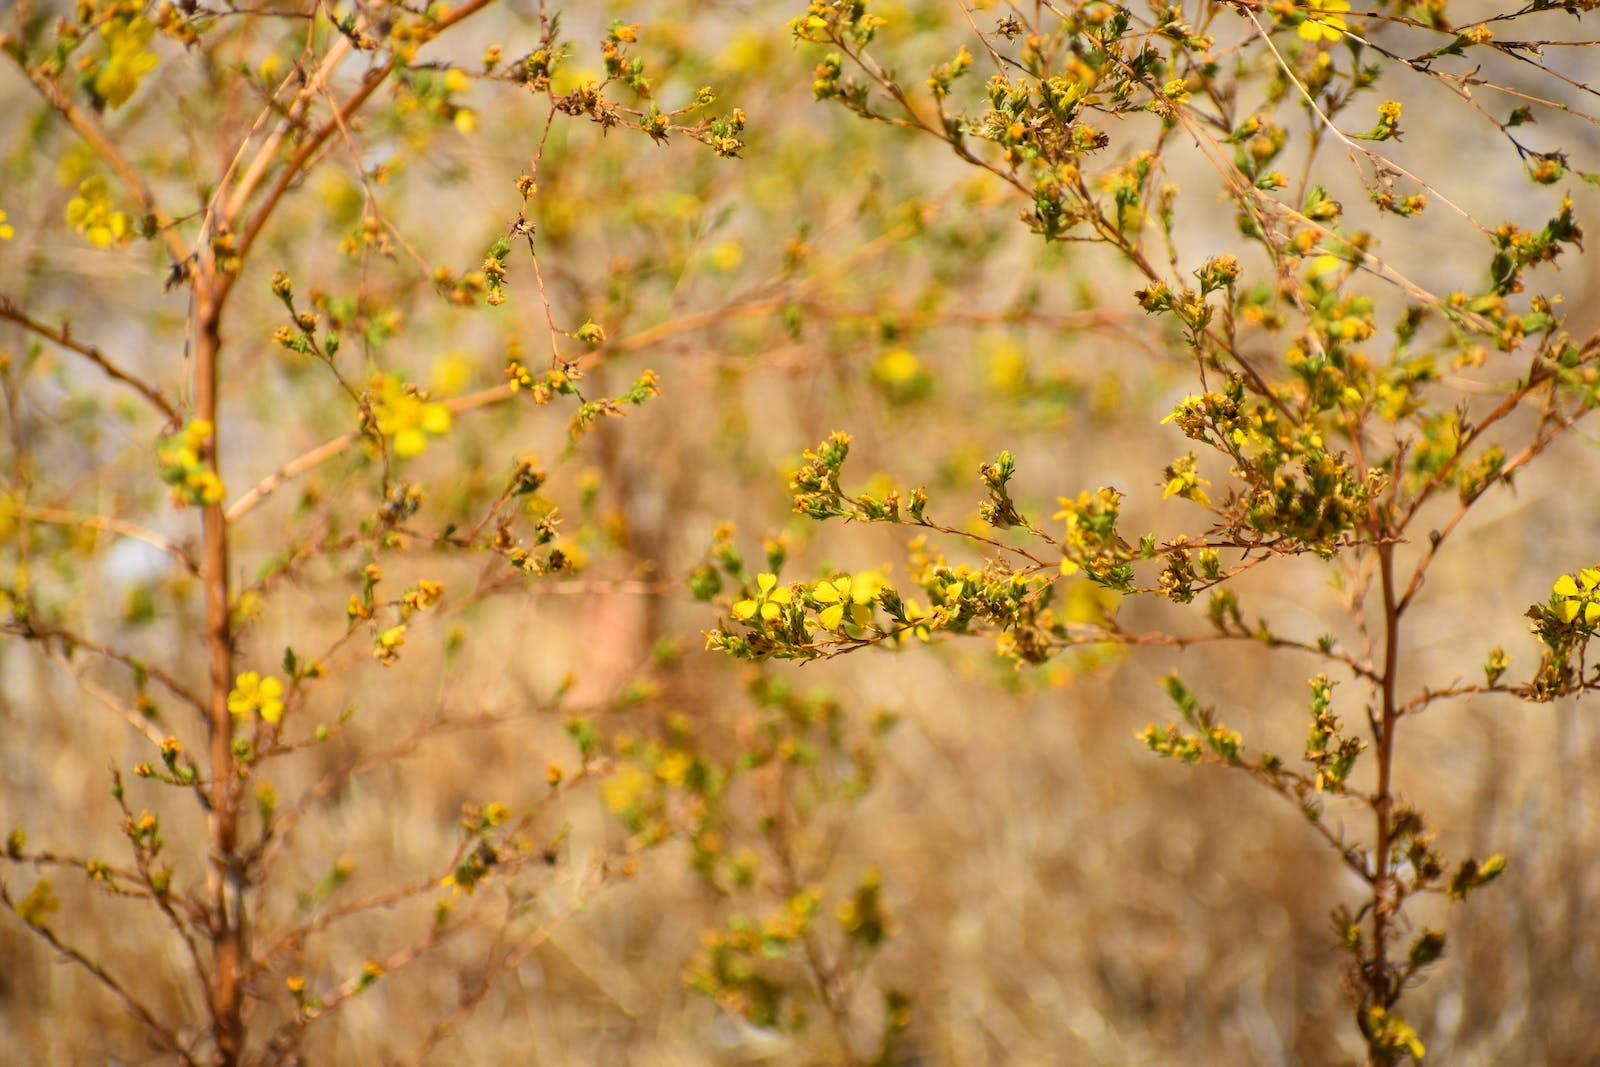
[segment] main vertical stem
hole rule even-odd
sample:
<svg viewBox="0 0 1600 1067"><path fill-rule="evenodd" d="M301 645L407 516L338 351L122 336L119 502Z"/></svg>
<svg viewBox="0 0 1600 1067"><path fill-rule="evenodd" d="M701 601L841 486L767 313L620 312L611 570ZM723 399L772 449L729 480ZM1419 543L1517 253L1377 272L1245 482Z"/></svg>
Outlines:
<svg viewBox="0 0 1600 1067"><path fill-rule="evenodd" d="M232 643L229 608L229 563L227 519L221 501L203 507L202 582L204 589L209 687L207 707L209 724L211 785L209 890L212 902L213 967L209 994L219 1063L230 1066L240 1061L244 1039L240 982L244 958L244 884L237 848L237 780L228 697L233 684ZM214 474L219 471L219 440L217 382L220 348L220 319L226 280L212 265L196 282L195 379L196 417L207 421L214 427L206 458Z"/></svg>
<svg viewBox="0 0 1600 1067"><path fill-rule="evenodd" d="M1396 694L1401 613L1395 587L1393 541L1384 540L1378 547L1384 614L1384 657L1381 681L1381 708L1376 730L1377 787L1373 802L1376 822L1373 893L1373 945L1367 980L1367 1002L1363 1007L1389 1007L1393 1000L1387 957L1389 922L1394 904L1394 896L1389 857L1393 834L1391 774L1397 716Z"/></svg>

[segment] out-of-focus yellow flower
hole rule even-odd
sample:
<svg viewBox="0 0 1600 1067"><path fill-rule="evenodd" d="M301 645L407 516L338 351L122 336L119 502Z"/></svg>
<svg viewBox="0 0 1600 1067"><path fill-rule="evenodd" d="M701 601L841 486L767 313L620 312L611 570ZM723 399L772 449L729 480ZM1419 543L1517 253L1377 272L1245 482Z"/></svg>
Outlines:
<svg viewBox="0 0 1600 1067"><path fill-rule="evenodd" d="M393 441L394 454L400 458L413 458L426 450L429 436L441 436L449 432L453 423L451 412L444 404L425 400L414 391L407 388L398 378L385 376L374 379L372 389L374 396L374 414L379 432Z"/></svg>
<svg viewBox="0 0 1600 1067"><path fill-rule="evenodd" d="M61 903L53 894L53 887L50 881L41 879L28 894L16 904L15 909L24 922L35 927L42 927L47 919L61 908Z"/></svg>
<svg viewBox="0 0 1600 1067"><path fill-rule="evenodd" d="M1004 396L1018 396L1027 389L1029 373L1028 361L1020 348L1009 342L1002 342L993 346L987 354L985 384L991 392Z"/></svg>
<svg viewBox="0 0 1600 1067"><path fill-rule="evenodd" d="M473 368L471 360L465 355L459 352L450 352L435 360L430 369L430 386L432 391L445 396L460 394L471 384Z"/></svg>
<svg viewBox="0 0 1600 1067"><path fill-rule="evenodd" d="M642 770L629 764L601 782L600 790L603 803L607 810L614 815L624 814L635 807L649 786L649 778Z"/></svg>
<svg viewBox="0 0 1600 1067"><path fill-rule="evenodd" d="M1346 261L1337 256L1330 254L1323 254L1310 260L1306 269L1306 277L1312 279L1324 279L1336 274L1346 266Z"/></svg>
<svg viewBox="0 0 1600 1067"><path fill-rule="evenodd" d="M712 247L707 257L711 266L719 272L727 273L737 269L743 261L743 249L738 242L731 240L725 240Z"/></svg>
<svg viewBox="0 0 1600 1067"><path fill-rule="evenodd" d="M66 207L66 219L69 225L95 245L104 248L114 244L123 244L131 237L133 229L131 220L127 214L115 210L105 179L97 175L84 180L79 187L79 195L71 200Z"/></svg>
<svg viewBox="0 0 1600 1067"><path fill-rule="evenodd" d="M1338 41L1347 27L1342 13L1350 11L1348 0L1307 0L1308 16L1298 29L1298 36L1308 41Z"/></svg>
<svg viewBox="0 0 1600 1067"><path fill-rule="evenodd" d="M922 373L922 364L915 354L904 348L894 348L883 353L874 365L874 371L883 381L893 384L903 384L912 381Z"/></svg>
<svg viewBox="0 0 1600 1067"><path fill-rule="evenodd" d="M146 47L155 27L141 17L113 19L100 30L107 44L107 54L94 80L94 91L112 108L118 107L131 97L145 76L155 69L159 62L157 56Z"/></svg>
<svg viewBox="0 0 1600 1067"><path fill-rule="evenodd" d="M682 786L693 766L693 759L688 753L678 750L673 750L664 755L655 767L656 774L662 781L674 786Z"/></svg>

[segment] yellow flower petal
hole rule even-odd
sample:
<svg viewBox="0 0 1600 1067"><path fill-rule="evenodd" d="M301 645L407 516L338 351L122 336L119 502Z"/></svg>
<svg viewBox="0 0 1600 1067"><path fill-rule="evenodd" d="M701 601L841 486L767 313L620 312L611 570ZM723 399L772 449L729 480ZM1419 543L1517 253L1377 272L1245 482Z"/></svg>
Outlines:
<svg viewBox="0 0 1600 1067"><path fill-rule="evenodd" d="M440 403L429 403L422 408L421 427L426 433L437 436L442 435L449 432L452 426L452 415L448 407Z"/></svg>
<svg viewBox="0 0 1600 1067"><path fill-rule="evenodd" d="M844 608L842 604L835 604L822 610L818 617L822 625L829 629L837 629L841 624Z"/></svg>
<svg viewBox="0 0 1600 1067"><path fill-rule="evenodd" d="M408 428L397 433L394 438L394 453L401 458L410 458L421 454L426 448L426 437L420 429Z"/></svg>
<svg viewBox="0 0 1600 1067"><path fill-rule="evenodd" d="M1574 620L1580 609L1581 605L1579 601L1575 600L1565 600L1558 605L1556 609L1558 615L1563 622L1570 623Z"/></svg>
<svg viewBox="0 0 1600 1067"><path fill-rule="evenodd" d="M1552 586L1552 592L1557 595L1569 597L1580 595L1580 590L1572 576L1563 574Z"/></svg>

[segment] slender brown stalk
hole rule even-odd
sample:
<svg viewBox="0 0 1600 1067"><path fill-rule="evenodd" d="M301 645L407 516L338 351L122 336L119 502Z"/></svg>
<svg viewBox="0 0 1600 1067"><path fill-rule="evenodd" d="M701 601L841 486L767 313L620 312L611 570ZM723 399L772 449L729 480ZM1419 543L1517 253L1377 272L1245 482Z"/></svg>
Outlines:
<svg viewBox="0 0 1600 1067"><path fill-rule="evenodd" d="M45 925L29 923L29 929L45 941L62 957L87 971L124 1003L132 1014L144 1024L160 1047L174 1054L179 1061L192 1067L199 1067L199 1063L188 1050L172 1028L158 1019L152 1010L130 991L127 985L98 962L64 942ZM10 910L16 906L4 884L0 881L0 901Z"/></svg>
<svg viewBox="0 0 1600 1067"><path fill-rule="evenodd" d="M1396 589L1393 542L1386 540L1377 547L1384 614L1384 651L1380 690L1381 702L1376 724L1377 787L1373 799L1376 826L1372 876L1372 920L1373 936L1366 990L1360 1010L1376 1006L1388 1009L1399 992L1390 978L1388 955L1390 920L1397 903L1394 897L1397 888L1391 875L1389 854L1394 837L1392 775L1398 707L1396 698L1401 612ZM1377 1048L1369 1050L1369 1064L1378 1067Z"/></svg>
<svg viewBox="0 0 1600 1067"><path fill-rule="evenodd" d="M237 851L237 778L228 697L233 681L231 620L229 610L229 562L228 523L221 502L205 505L202 515L201 580L204 592L206 653L209 681L207 705L211 789L209 819L210 848L208 886L212 909L213 950L210 1003L219 1062L229 1067L238 1062L244 1045L243 995L240 982L245 957L245 878ZM195 284L194 392L197 417L218 426L218 374L221 344L220 304L217 299L221 276L213 260L203 271ZM214 433L204 460L215 475L219 469L218 435Z"/></svg>
<svg viewBox="0 0 1600 1067"><path fill-rule="evenodd" d="M69 323L54 327L33 318L24 312L9 295L0 293L0 317L87 359L101 369L108 377L131 387L175 424L182 420L178 409L152 385L113 362L97 347L83 343L72 337Z"/></svg>

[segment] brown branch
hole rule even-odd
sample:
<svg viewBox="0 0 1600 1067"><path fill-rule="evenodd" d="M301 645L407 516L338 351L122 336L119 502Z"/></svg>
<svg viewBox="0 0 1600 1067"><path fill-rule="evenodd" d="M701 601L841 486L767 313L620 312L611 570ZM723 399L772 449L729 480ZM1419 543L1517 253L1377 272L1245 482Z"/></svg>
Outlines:
<svg viewBox="0 0 1600 1067"><path fill-rule="evenodd" d="M200 697L163 668L153 666L138 657L110 646L97 643L63 628L18 621L0 623L0 631L31 640L56 640L69 647L79 648L122 664L155 680L176 696L203 713L206 706Z"/></svg>
<svg viewBox="0 0 1600 1067"><path fill-rule="evenodd" d="M1376 826L1372 872L1372 945L1369 963L1373 972L1365 976L1367 987L1361 998L1363 1007L1390 1007L1400 990L1389 982L1388 944L1390 919L1398 908L1400 887L1391 873L1391 850L1394 832L1392 779L1395 737L1399 713L1396 695L1400 658L1399 637L1401 622L1394 571L1394 544L1386 541L1377 547L1384 614L1384 651L1380 690L1381 704L1376 722L1377 785L1372 804Z"/></svg>
<svg viewBox="0 0 1600 1067"><path fill-rule="evenodd" d="M33 852L19 852L14 854L5 850L0 850L0 860L42 868L51 867L69 869L83 875L91 871L91 861L80 857L59 854L48 850ZM107 877L98 880L99 887L115 895L142 900L148 898L148 892L137 872L105 864L98 869Z"/></svg>
<svg viewBox="0 0 1600 1067"><path fill-rule="evenodd" d="M70 674L76 684L103 705L123 718L137 731L143 735L159 750L166 737L151 721L134 709L124 704L112 692L82 673L73 670L68 660L59 652L46 646L46 655Z"/></svg>
<svg viewBox="0 0 1600 1067"><path fill-rule="evenodd" d="M131 522L113 517L69 511L62 509L22 506L15 510L14 517L27 521L64 526L73 526L113 533L151 545L177 560L191 574L198 574L197 565L184 547L160 534Z"/></svg>
<svg viewBox="0 0 1600 1067"><path fill-rule="evenodd" d="M483 974L477 986L470 993L464 992L456 1009L439 1021L429 1032L405 1062L409 1064L420 1064L427 1060L429 1054L448 1033L470 1016L504 976L514 971L536 950L548 940L553 922L540 927L527 937L522 944L499 960ZM579 892L576 899L557 920L566 919L577 913L588 901L595 891Z"/></svg>
<svg viewBox="0 0 1600 1067"><path fill-rule="evenodd" d="M301 796L295 805L279 813L262 832L262 836L246 854L246 866L257 867L271 845L281 845L295 826L315 805L335 793L353 777L373 767L383 765L410 754L426 741L441 734L491 728L512 723L531 714L552 709L543 705L531 708L523 707L512 711L484 712L452 718L438 712L428 715L406 736L329 771ZM301 742L292 742L280 748L264 751L263 759L305 747ZM565 709L577 714L579 709Z"/></svg>
<svg viewBox="0 0 1600 1067"><path fill-rule="evenodd" d="M674 336L732 320L765 315L789 305L805 307L833 319L879 319L884 311L865 307L836 307L802 298L777 297L757 298L732 306L687 314L640 330L577 359L578 366L588 369L612 355L640 350ZM1046 315L1020 311L982 312L960 310L923 317L963 325L980 326L1014 322L1027 322L1058 330L1112 328L1128 321L1131 317L1117 312L1094 309L1074 313ZM354 446L364 435L353 430L318 445L278 468L229 505L225 514L231 524L249 512L285 482L311 470ZM442 402L452 413L458 414L498 404L518 395L509 385L499 385Z"/></svg>
<svg viewBox="0 0 1600 1067"><path fill-rule="evenodd" d="M348 37L342 35L325 54L315 73L306 81L286 111L283 119L260 147L223 207L220 222L231 227L248 202L255 189L265 175L285 137L300 121L316 93L350 49L351 43ZM212 211L225 193L233 168L265 118L273 110L270 104L258 118L235 154L234 161L213 195ZM284 86L293 78L292 74L285 77Z"/></svg>
<svg viewBox="0 0 1600 1067"><path fill-rule="evenodd" d="M304 939L343 919L379 908L387 908L440 886L441 875L432 875L416 882L331 908L314 918L284 931L265 949L254 954L252 961L252 975L264 970L277 955L287 949L302 943ZM466 847L464 842L457 850L446 870L446 875L460 863Z"/></svg>
<svg viewBox="0 0 1600 1067"><path fill-rule="evenodd" d="M96 365L109 377L131 387L167 417L170 423L175 425L183 420L177 407L165 398L157 389L111 361L98 347L80 342L71 336L69 324L53 327L34 319L21 310L9 295L0 292L0 317L58 345L77 353Z"/></svg>
<svg viewBox="0 0 1600 1067"><path fill-rule="evenodd" d="M281 199L300 177L311 161L342 124L348 122L387 78L399 65L399 58L391 58L381 66L368 71L363 78L362 84L334 111L334 115L303 141L293 157L279 172L256 211L247 223L238 245L238 253L241 258L246 257ZM490 5L495 0L469 0L438 20L433 29L434 36ZM239 209L243 209L243 200L236 189L235 200Z"/></svg>
<svg viewBox="0 0 1600 1067"><path fill-rule="evenodd" d="M184 943L201 984L208 985L209 980L200 945L190 926L197 927L203 932L208 932L204 908L183 896L172 892L169 879L166 889L158 887L150 862L154 852L139 838L129 833L130 843L139 875L150 896ZM117 788L113 791L116 802L126 821L124 826L133 826L135 818L122 789L120 774L115 774L114 778ZM174 906L175 900L184 907L188 922L179 916Z"/></svg>
<svg viewBox="0 0 1600 1067"><path fill-rule="evenodd" d="M146 214L152 216L174 262L183 264L190 256L190 251L173 227L172 219L158 205L146 181L116 146L94 118L72 102L51 79L25 63L20 49L5 48L6 52L45 99L112 169Z"/></svg>
<svg viewBox="0 0 1600 1067"><path fill-rule="evenodd" d="M1427 570L1444 542L1455 530L1475 503L1483 497L1490 488L1503 483L1509 484L1511 475L1541 453L1562 432L1567 429L1586 413L1586 409L1565 420L1557 420L1554 430L1538 433L1533 440L1491 476L1468 498L1460 502L1456 511L1446 523L1429 537L1429 546L1416 565L1398 604L1398 610L1404 612L1423 585Z"/></svg>
<svg viewBox="0 0 1600 1067"><path fill-rule="evenodd" d="M160 1022L152 1012L103 966L76 949L66 944L44 925L27 922L27 927L66 959L85 969L120 999L128 1008L154 1035L163 1049L174 1054L190 1067L199 1067L198 1062L179 1039L175 1030ZM0 902L15 912L16 906L3 881L0 881Z"/></svg>

